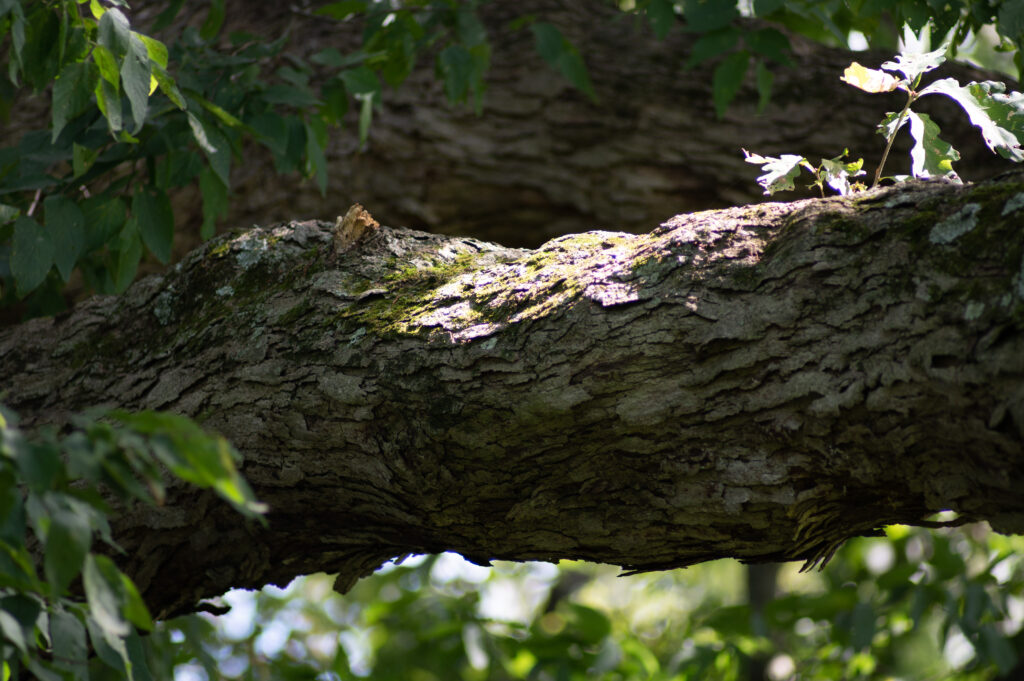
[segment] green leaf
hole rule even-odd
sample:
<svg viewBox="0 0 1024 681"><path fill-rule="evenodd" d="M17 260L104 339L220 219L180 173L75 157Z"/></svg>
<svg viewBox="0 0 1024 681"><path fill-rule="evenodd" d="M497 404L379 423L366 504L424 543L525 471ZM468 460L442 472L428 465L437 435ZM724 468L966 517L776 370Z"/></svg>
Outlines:
<svg viewBox="0 0 1024 681"><path fill-rule="evenodd" d="M368 133L372 121L373 105L373 95L361 94L363 95L356 95L356 99L361 101L360 112L358 126L358 135L361 148L365 148L368 141Z"/></svg>
<svg viewBox="0 0 1024 681"><path fill-rule="evenodd" d="M86 235L86 241L85 252L91 252L108 244L112 245L127 220L127 210L123 201L118 196L110 196L98 195L86 199L79 205L85 217Z"/></svg>
<svg viewBox="0 0 1024 681"><path fill-rule="evenodd" d="M255 133L259 141L277 156L286 154L288 145L288 127L285 119L281 116L272 112L262 112L247 120L249 126Z"/></svg>
<svg viewBox="0 0 1024 681"><path fill-rule="evenodd" d="M23 546L25 539L25 519L22 495L12 473L0 477L0 543L12 546ZM1 441L6 448L8 437L6 433Z"/></svg>
<svg viewBox="0 0 1024 681"><path fill-rule="evenodd" d="M754 0L754 12L756 17L764 17L776 11L781 8L786 4L786 0Z"/></svg>
<svg viewBox="0 0 1024 681"><path fill-rule="evenodd" d="M189 98L199 102L202 107L211 113L219 120L230 128L240 128L244 127L242 121L216 104L190 91Z"/></svg>
<svg viewBox="0 0 1024 681"><path fill-rule="evenodd" d="M452 103L457 103L465 101L470 85L470 81L473 71L473 59L468 49L461 45L449 45L438 56L438 70L442 77L447 98Z"/></svg>
<svg viewBox="0 0 1024 681"><path fill-rule="evenodd" d="M116 88L119 86L120 71L117 65L117 60L108 48L98 44L93 50L92 55L94 63L98 67L100 76L109 83Z"/></svg>
<svg viewBox="0 0 1024 681"><path fill-rule="evenodd" d="M853 609L851 623L851 647L856 651L864 650L870 646L874 636L876 627L876 615L871 605L860 601Z"/></svg>
<svg viewBox="0 0 1024 681"><path fill-rule="evenodd" d="M160 90L167 96L180 110L186 110L187 106L184 97L173 80L162 67L157 64L152 64L151 74L156 81Z"/></svg>
<svg viewBox="0 0 1024 681"><path fill-rule="evenodd" d="M536 45L536 49L543 59L551 65L557 67L565 48L565 41L561 33L556 27L549 23L543 22L537 22L531 25L531 29L535 37Z"/></svg>
<svg viewBox="0 0 1024 681"><path fill-rule="evenodd" d="M694 31L704 33L725 27L739 16L735 3L718 0L684 0L683 7L683 12L688 28Z"/></svg>
<svg viewBox="0 0 1024 681"><path fill-rule="evenodd" d="M63 68L53 85L52 104L52 118L53 124L52 141L56 141L59 135L69 120L73 119L87 109L90 104L93 92L96 86L98 71L96 65L91 62L78 62L68 64Z"/></svg>
<svg viewBox="0 0 1024 681"><path fill-rule="evenodd" d="M536 48L538 52L547 63L558 70L568 81L585 94L593 101L598 101L587 71L586 66L578 50L562 34L554 25L544 22L537 22L531 25L531 29L535 36Z"/></svg>
<svg viewBox="0 0 1024 681"><path fill-rule="evenodd" d="M863 158L853 162L846 162L842 160L846 155L846 150L844 153L832 159L822 159L819 173L819 182L824 181L835 191L844 197L851 193L850 178L864 175L863 164Z"/></svg>
<svg viewBox="0 0 1024 681"><path fill-rule="evenodd" d="M66 509L57 509L53 512L51 526L47 536L44 561L44 572L49 583L52 597L56 599L63 596L69 584L81 571L85 557L91 547L92 539L92 529L89 524L88 518Z"/></svg>
<svg viewBox="0 0 1024 681"><path fill-rule="evenodd" d="M169 263L172 252L174 229L173 209L167 196L161 189L141 189L134 194L132 200L132 218L136 223L143 242L162 264Z"/></svg>
<svg viewBox="0 0 1024 681"><path fill-rule="evenodd" d="M207 435L198 425L185 417L171 413L146 411L137 413L114 411L108 415L128 428L150 436L153 452L175 475L188 482L205 487L211 487L238 510L249 517L258 517L266 508L256 501L251 490L235 468L234 462L237 454L223 437Z"/></svg>
<svg viewBox="0 0 1024 681"><path fill-rule="evenodd" d="M366 10L367 2L359 0L344 0L346 1L335 2L322 6L314 10L314 14L326 16L339 20L343 20L352 15Z"/></svg>
<svg viewBox="0 0 1024 681"><path fill-rule="evenodd" d="M15 221L12 248L10 259L11 272L15 279L19 295L23 297L38 287L42 283L53 264L54 248L50 234L30 217L22 216Z"/></svg>
<svg viewBox="0 0 1024 681"><path fill-rule="evenodd" d="M321 103L309 87L300 87L288 84L275 84L266 88L262 94L262 98L267 102L274 104L279 104L302 109L316 106Z"/></svg>
<svg viewBox="0 0 1024 681"><path fill-rule="evenodd" d="M54 246L54 262L64 281L67 282L78 259L85 247L85 217L78 205L62 195L51 195L44 200L45 223Z"/></svg>
<svg viewBox="0 0 1024 681"><path fill-rule="evenodd" d="M227 188L215 173L209 168L204 168L199 174L199 186L201 191L203 204L203 222L200 234L204 240L211 238L215 232L216 219L225 215L228 209L228 195Z"/></svg>
<svg viewBox="0 0 1024 681"><path fill-rule="evenodd" d="M99 19L97 39L99 45L109 50L113 57L121 57L129 51L131 44L131 32L128 20L118 8L108 8Z"/></svg>
<svg viewBox="0 0 1024 681"><path fill-rule="evenodd" d="M750 54L744 50L729 55L722 60L715 69L712 80L712 95L717 117L722 118L728 106L738 93L743 83L750 60Z"/></svg>
<svg viewBox="0 0 1024 681"><path fill-rule="evenodd" d="M86 624L91 644L100 660L106 664L118 674L117 678L131 679L130 666L130 661L124 641L121 637L106 631L93 615L87 618Z"/></svg>
<svg viewBox="0 0 1024 681"><path fill-rule="evenodd" d="M369 68L365 66L361 66L354 69L350 69L343 72L339 75L349 93L354 95L367 94L379 96L380 88L380 82L376 74Z"/></svg>
<svg viewBox="0 0 1024 681"><path fill-rule="evenodd" d="M324 146L326 142L326 132L322 121L306 122L306 144L307 174L313 176L322 196L326 194L327 178L327 164L324 152Z"/></svg>
<svg viewBox="0 0 1024 681"><path fill-rule="evenodd" d="M309 58L311 62L337 69L347 68L359 64L361 64L369 58L365 52L358 50L343 55L337 48L330 47L322 50L314 54Z"/></svg>
<svg viewBox="0 0 1024 681"><path fill-rule="evenodd" d="M340 125L348 109L348 99L344 85L337 79L332 79L322 86L320 98L323 103L319 112L330 125ZM287 128L282 126L284 133L281 139L287 144Z"/></svg>
<svg viewBox="0 0 1024 681"><path fill-rule="evenodd" d="M58 61L59 49L60 22L56 13L41 8L35 11L30 12L23 52L20 62L27 81L35 90L42 90L59 72L60 65Z"/></svg>
<svg viewBox="0 0 1024 681"><path fill-rule="evenodd" d="M99 79L95 93L97 100L97 104L107 120L109 129L113 134L123 129L123 122L120 95L117 87L105 79Z"/></svg>
<svg viewBox="0 0 1024 681"><path fill-rule="evenodd" d="M83 584L92 619L100 626L108 643L113 638L122 638L129 633L130 627L123 613L125 599L120 589L121 585L120 573L108 557L88 554L85 560L83 573Z"/></svg>
<svg viewBox="0 0 1024 681"><path fill-rule="evenodd" d="M927 114L919 113L910 110L908 114L911 134L915 141L910 153L912 162L912 175L917 178L940 177L947 177L959 182L959 178L953 169L952 163L960 159L960 154L949 144L938 137L940 130Z"/></svg>
<svg viewBox="0 0 1024 681"><path fill-rule="evenodd" d="M24 64L25 30L26 23L24 14L20 3L15 2L11 8L11 14L12 20L11 29L11 40L14 50L14 58L10 61L9 69L11 81L17 84L18 81L16 76L18 67Z"/></svg>
<svg viewBox="0 0 1024 681"><path fill-rule="evenodd" d="M131 681L154 681L154 678L149 669L147 651L149 646L144 646L142 638L137 631L132 631L124 642L127 654L131 667L130 669L132 678Z"/></svg>
<svg viewBox="0 0 1024 681"><path fill-rule="evenodd" d="M187 117L194 139L202 150L208 154L214 154L218 152L218 149L212 145L207 134L207 129L199 117L189 111Z"/></svg>
<svg viewBox="0 0 1024 681"><path fill-rule="evenodd" d="M990 81L970 83L962 87L954 78L946 78L934 82L920 92L920 96L931 94L943 94L955 100L966 112L972 124L978 127L986 144L1002 156L1016 162L1024 161L1024 151L1021 147L1020 137L1024 137L1024 93L1016 92L1004 94L1004 84Z"/></svg>
<svg viewBox="0 0 1024 681"><path fill-rule="evenodd" d="M113 278L115 292L120 293L127 289L134 279L143 251L142 243L139 235L137 221L134 216L126 222L120 234L116 247L115 255L116 259L111 273Z"/></svg>
<svg viewBox="0 0 1024 681"><path fill-rule="evenodd" d="M142 127L146 118L147 105L150 88L151 72L148 54L145 44L135 36L130 36L130 48L124 57L120 72L121 79L124 91L129 101L134 125L132 132L137 133Z"/></svg>
<svg viewBox="0 0 1024 681"><path fill-rule="evenodd" d="M758 114L763 113L770 100L774 78L773 73L768 69L763 60L758 60L756 68L756 87L759 95L757 109Z"/></svg>
<svg viewBox="0 0 1024 681"><path fill-rule="evenodd" d="M55 656L55 665L59 668L71 672L74 681L88 681L88 647L86 637L86 629L79 617L63 608L53 608L49 615L50 635L54 651L59 651L59 656Z"/></svg>
<svg viewBox="0 0 1024 681"><path fill-rule="evenodd" d="M683 68L687 70L706 60L710 59L730 51L736 47L741 33L737 28L730 26L725 28L703 34L694 44Z"/></svg>
<svg viewBox="0 0 1024 681"><path fill-rule="evenodd" d="M157 17L151 29L154 33L160 31L171 23L178 14L185 1L186 0L169 0L167 4L167 8L162 11Z"/></svg>
<svg viewBox="0 0 1024 681"><path fill-rule="evenodd" d="M575 629L587 644L597 644L612 633L611 622L605 613L590 607L570 602L569 606L575 621Z"/></svg>
<svg viewBox="0 0 1024 681"><path fill-rule="evenodd" d="M486 45L488 42L486 29L480 20L473 5L461 5L455 13L456 34L458 41L469 48Z"/></svg>
<svg viewBox="0 0 1024 681"><path fill-rule="evenodd" d="M77 179L87 172L95 161L99 154L96 150L90 149L77 143L73 143L72 148L72 159L73 177Z"/></svg>
<svg viewBox="0 0 1024 681"><path fill-rule="evenodd" d="M676 18L673 3L669 0L651 0L646 11L648 19L656 36L659 40L664 38L675 24Z"/></svg>
<svg viewBox="0 0 1024 681"><path fill-rule="evenodd" d="M17 453L15 460L17 464L19 473L22 479L32 491L41 492L52 488L61 469L59 452L55 445L46 441L36 441L31 443L21 451Z"/></svg>
<svg viewBox="0 0 1024 681"><path fill-rule="evenodd" d="M764 194L769 195L779 191L794 189L794 180L799 175L801 166L807 163L806 159L800 156L787 154L777 158L773 157L765 157L743 150L746 162L761 165L765 173L757 179L758 184L765 188Z"/></svg>
<svg viewBox="0 0 1024 681"><path fill-rule="evenodd" d="M123 595L123 612L126 618L138 628L148 631L152 631L154 627L154 622L135 584L124 574L119 572L120 584L120 589Z"/></svg>
<svg viewBox="0 0 1024 681"><path fill-rule="evenodd" d="M206 121L189 111L187 114L194 138L207 155L211 166L226 186L230 186L230 173L231 153L230 144L226 137L215 127L206 123Z"/></svg>
<svg viewBox="0 0 1024 681"><path fill-rule="evenodd" d="M1009 675L1016 665L1017 656L1012 646L1005 636L997 631L992 625L988 624L981 628L980 633L982 651L987 659L995 664L1003 675Z"/></svg>
<svg viewBox="0 0 1024 681"><path fill-rule="evenodd" d="M28 654L29 647L34 643L33 633L41 608L39 602L34 599L21 595L12 595L0 599L0 633L6 641L13 644L24 654Z"/></svg>
<svg viewBox="0 0 1024 681"><path fill-rule="evenodd" d="M0 203L0 225L12 222L22 213L19 208L12 205Z"/></svg>
<svg viewBox="0 0 1024 681"><path fill-rule="evenodd" d="M144 44L146 48L149 60L163 69L166 69L168 65L168 49L164 43L152 37L138 33L133 32L132 36L140 39Z"/></svg>
<svg viewBox="0 0 1024 681"><path fill-rule="evenodd" d="M219 33L225 18L225 5L224 0L210 0L210 7L208 11L207 16L200 29L200 36L203 40L210 41Z"/></svg>
<svg viewBox="0 0 1024 681"><path fill-rule="evenodd" d="M790 55L792 49L788 38L780 32L774 29L761 29L744 34L744 41L751 51L755 53L773 60L782 65L791 66L793 62Z"/></svg>
<svg viewBox="0 0 1024 681"><path fill-rule="evenodd" d="M922 53L909 53L903 52L898 55L895 61L887 61L881 64L881 68L890 71L897 71L903 73L907 81L913 84L919 75L936 68L944 61L947 47L945 46L934 51Z"/></svg>

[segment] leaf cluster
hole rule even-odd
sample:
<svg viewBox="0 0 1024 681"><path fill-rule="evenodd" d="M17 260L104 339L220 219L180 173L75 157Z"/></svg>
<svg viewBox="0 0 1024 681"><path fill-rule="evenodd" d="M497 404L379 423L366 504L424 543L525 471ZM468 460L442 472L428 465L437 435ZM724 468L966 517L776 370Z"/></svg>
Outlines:
<svg viewBox="0 0 1024 681"><path fill-rule="evenodd" d="M0 307L20 304L27 315L52 314L66 305L62 292L77 271L86 290L116 294L130 285L146 258L166 265L174 256L176 235L185 227L172 199L188 186L198 190L202 206L201 238L210 237L230 206L232 167L248 146L258 145L272 154L276 173L306 177L327 192L327 151L331 131L353 118L361 149L369 144L371 123L387 86L398 87L424 55L430 55L449 102L470 104L482 113L492 47L476 11L481 0L351 0L315 2L309 11L326 21L363 23L362 42L347 50L330 47L305 59L288 52L289 35L268 38L242 33L223 35L225 0L210 0L200 26L183 28L168 45L151 36L173 25L185 0L171 0L147 31L134 26L126 0L8 0L0 4L0 37L6 41L6 73L0 76L0 115L22 99L24 90L50 94L50 116L45 125L0 150ZM1024 12L1016 2L971 0L953 2L850 0L759 0L749 3L709 2L705 0L630 0L618 4L648 23L659 39L678 29L700 35L682 67L684 72L703 62L713 61L712 98L717 115L722 116L752 73L761 109L771 98L774 69L792 66L790 42L780 28L843 46L856 31L874 45L895 45L894 21L918 28L931 21L936 31L951 34L953 48L984 25L994 23L1004 50L1014 51L1024 29ZM506 27L516 31L528 26L542 59L594 102L599 102L582 53L553 22L526 14ZM924 118L910 117L912 129L931 140L933 130ZM753 29L742 20L751 16L767 23Z"/></svg>
<svg viewBox="0 0 1024 681"><path fill-rule="evenodd" d="M90 668L105 667L126 679L150 679L139 631L153 631L153 620L133 581L117 568L116 556L123 551L112 538L109 517L134 504L161 505L166 495L165 468L178 478L201 488L210 488L244 514L258 520L263 510L234 466L235 453L223 438L207 435L197 425L181 416L154 412L113 412L77 417L72 431L64 436L47 429L32 438L18 428L13 414L0 406L0 661L2 678L16 677L22 668L41 680L90 679Z"/></svg>
<svg viewBox="0 0 1024 681"><path fill-rule="evenodd" d="M490 48L472 2L338 2L322 4L315 12L326 20L346 21L359 14L366 24L362 46L345 53L330 47L305 60L286 53L288 34L271 41L245 33L219 34L224 21L224 0L213 0L200 28L186 27L170 46L134 28L125 1L116 0L110 8L96 0L11 0L0 5L0 39L8 35L7 76L0 76L0 101L10 106L21 88L50 94L51 116L45 129L28 132L15 145L0 149L0 307L25 299L29 314L47 314L63 309L61 292L77 269L88 289L103 293L121 293L133 280L146 254L164 265L172 259L178 222L171 198L184 187L197 187L202 198L201 238L209 238L228 209L232 166L248 144L268 149L278 174L302 174L326 192L328 131L342 123L351 107L357 111L359 141L366 146L374 108L380 104L383 85L399 86L425 50L437 46L437 68L451 102L473 101L479 111ZM155 20L154 32L171 24L184 3L176 0Z"/></svg>
<svg viewBox="0 0 1024 681"><path fill-rule="evenodd" d="M923 74L936 68L946 59L948 44L934 51L928 49L930 25L926 25L917 36L908 25L904 29L904 49L893 60L883 63L880 70L870 69L854 62L846 69L841 80L868 93L890 92L899 89L907 93L906 104L900 112L888 112L876 130L886 138L886 146L871 187L879 183L886 160L896 135L903 126L908 124L914 143L911 149L911 175L891 178L897 183L912 178L940 178L959 183L960 179L951 165L960 158L959 152L939 137L940 127L926 114L912 110L912 105L923 96L944 95L957 102L980 132L985 143L992 151L1014 162L1024 161L1024 92L1006 92L1005 84L993 81L971 82L963 86L954 78L939 79L921 89L920 82ZM793 181L803 166L816 175L815 185L822 189L824 181L843 196L852 190L847 178L861 174L862 159L854 164L840 164L838 159L824 160L817 169L801 156L788 154L778 158L756 155L743 150L747 161L761 166L765 173L757 179L767 194L793 189ZM896 77L891 73L901 73L903 78Z"/></svg>

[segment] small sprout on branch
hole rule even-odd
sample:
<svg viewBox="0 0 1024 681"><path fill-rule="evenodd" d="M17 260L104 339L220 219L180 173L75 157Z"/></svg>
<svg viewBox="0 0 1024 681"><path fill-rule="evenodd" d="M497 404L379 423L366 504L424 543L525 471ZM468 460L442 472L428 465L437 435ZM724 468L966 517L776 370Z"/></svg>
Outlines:
<svg viewBox="0 0 1024 681"><path fill-rule="evenodd" d="M791 190L795 187L793 182L803 167L814 175L815 179L809 186L817 186L823 197L825 183L841 195L845 196L864 187L860 182L850 183L850 178L866 174L862 169L863 159L852 162L842 161L848 153L848 149L834 159L821 159L819 166L814 166L804 157L786 154L779 158L767 157L749 153L744 148L745 160L749 163L761 165L766 173L758 178L758 182L765 190L766 196L782 190Z"/></svg>
<svg viewBox="0 0 1024 681"><path fill-rule="evenodd" d="M929 51L930 26L926 25L918 36L908 27L904 26L903 49L894 59L881 64L881 70L868 68L854 61L845 70L840 80L869 93L884 93L901 89L907 93L907 100L901 111L888 113L878 126L878 132L886 138L886 146L870 187L877 186L897 133L909 122L909 130L914 142L910 152L912 175L889 177L898 183L913 178L943 178L958 183L962 182L951 164L961 158L959 152L939 137L940 128L928 115L911 110L912 105L922 97L933 94L947 95L962 107L973 124L978 127L987 146L994 152L1015 162L1024 161L1024 92L1007 92L1004 83L990 81L969 83L963 87L953 78L940 79L919 90L921 77L944 62L947 46ZM743 150L747 162L761 165L766 172L757 181L769 195L781 190L792 190L801 166L816 176L811 185L822 191L826 183L842 196L865 188L859 181L850 185L849 178L864 174L862 160L852 163L842 162L847 152L814 167L802 156L786 154L778 158L761 156ZM903 74L901 79L892 73Z"/></svg>

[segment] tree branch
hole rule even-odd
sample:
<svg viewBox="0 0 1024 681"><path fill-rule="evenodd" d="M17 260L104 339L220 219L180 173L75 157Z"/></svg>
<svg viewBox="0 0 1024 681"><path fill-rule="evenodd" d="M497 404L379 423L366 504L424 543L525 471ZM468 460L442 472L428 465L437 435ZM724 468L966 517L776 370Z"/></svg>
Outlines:
<svg viewBox="0 0 1024 681"><path fill-rule="evenodd" d="M949 508L1006 532L1024 532L1024 279L1020 220L1024 178L1015 175L975 186L920 182L843 198L751 206L678 216L646 235L594 232L555 239L533 252L363 223L356 237L335 239L330 222L294 222L219 238L196 250L168 275L141 280L119 298L93 298L59 319L37 319L0 332L0 381L28 426L65 422L70 412L99 403L182 412L227 436L245 455L243 472L270 510L268 529L253 527L208 495L176 487L164 508L129 510L115 523L116 540L129 551L124 565L160 617L192 608L199 598L321 570L338 573L341 590L391 557L411 552L458 551L473 561L577 558L617 564L635 571L672 568L729 555L747 561L825 561L842 541L892 523L919 524L933 512Z"/></svg>

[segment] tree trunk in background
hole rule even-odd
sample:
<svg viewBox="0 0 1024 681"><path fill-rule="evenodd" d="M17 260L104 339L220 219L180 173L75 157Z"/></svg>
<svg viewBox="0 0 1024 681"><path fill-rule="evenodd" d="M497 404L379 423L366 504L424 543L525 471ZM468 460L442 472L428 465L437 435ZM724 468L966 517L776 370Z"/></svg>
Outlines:
<svg viewBox="0 0 1024 681"><path fill-rule="evenodd" d="M657 41L644 20L627 16L597 0L529 0L483 3L480 12L495 48L481 117L467 107L448 106L428 54L399 91L385 90L383 106L374 118L368 150L359 152L354 114L345 129L335 133L330 151L330 185L325 198L309 183L300 188L274 179L269 161L247 158L233 175L240 198L228 223L239 226L300 217L332 219L355 201L364 204L385 223L449 234L468 235L512 246L534 246L562 234L598 229L644 231L674 214L764 201L756 179L760 169L744 162L741 147L764 154L797 153L812 159L837 157L846 147L873 172L885 144L875 129L885 113L903 107L901 92L871 96L838 80L853 58L875 68L893 54L832 49L794 36L794 68L773 66L776 76L771 105L759 115L751 68L747 83L722 120L715 117L711 94L713 63L684 71L695 37L676 29L663 41ZM236 1L227 17L249 29L275 38L287 27L296 38L292 47L307 55L329 46L358 46L360 26L282 12L280 2L252 12L252 3ZM509 22L528 13L553 23L583 52L600 102L595 105L539 59L530 30L508 31ZM946 138L965 155L957 167L964 179L979 180L1011 168L1011 164L990 152L957 105L926 97L921 110L932 111ZM1006 80L1001 75L949 65L929 76ZM907 135L903 135L886 169L892 174L909 172Z"/></svg>
<svg viewBox="0 0 1024 681"><path fill-rule="evenodd" d="M0 384L28 427L65 422L70 411L101 403L184 412L229 438L245 456L243 472L270 510L268 529L253 527L209 495L178 487L163 508L134 510L114 522L125 565L158 616L189 609L202 597L322 570L338 573L340 590L395 555L456 550L474 561L586 559L641 570L667 569L726 556L749 561L826 560L844 540L891 523L916 524L937 510L952 509L1004 532L1024 532L1024 252L1020 232L1024 178L1018 175L973 187L924 182L850 197L753 206L675 217L647 235L595 232L554 240L534 251L382 227L353 242L320 221L295 222L221 238L197 250L164 276L143 279L118 298L93 298L59 319L36 319L0 332Z"/></svg>

